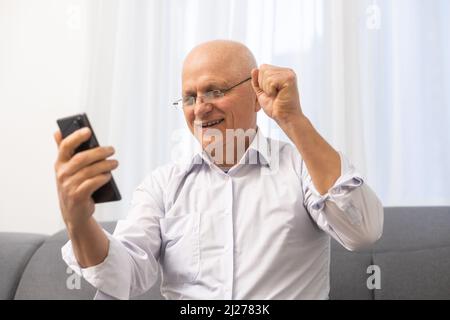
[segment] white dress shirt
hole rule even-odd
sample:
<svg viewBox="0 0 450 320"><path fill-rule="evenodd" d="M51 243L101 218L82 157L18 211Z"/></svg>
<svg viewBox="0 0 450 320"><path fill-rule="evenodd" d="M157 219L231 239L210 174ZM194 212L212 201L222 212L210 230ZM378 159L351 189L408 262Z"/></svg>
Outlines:
<svg viewBox="0 0 450 320"><path fill-rule="evenodd" d="M70 240L62 249L63 258L71 268L104 294L121 299L126 299L146 292L157 280L159 265L162 269L161 294L168 299L327 299L329 293L330 235L350 251L372 244L382 235L383 211L382 204L341 152L341 176L325 195L320 195L315 189L306 167L297 149L290 144L267 138L259 130L241 161L226 173L213 164L205 152L197 152L186 165L172 164L159 168L146 177L133 195L132 206L126 219L119 221L113 235L105 231L109 240L109 251L105 260L97 266L81 269L73 253Z"/></svg>

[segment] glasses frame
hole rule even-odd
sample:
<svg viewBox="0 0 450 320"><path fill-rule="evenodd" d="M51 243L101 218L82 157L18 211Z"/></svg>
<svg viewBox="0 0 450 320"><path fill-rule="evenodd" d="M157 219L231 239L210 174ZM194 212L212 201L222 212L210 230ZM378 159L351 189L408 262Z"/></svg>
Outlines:
<svg viewBox="0 0 450 320"><path fill-rule="evenodd" d="M189 98L193 98L194 100L192 104L186 106L187 107L191 107L195 105L197 101L197 99L207 97L213 97L218 98L222 97L227 93L238 86L252 79L253 78L249 77L244 80L226 89L219 90L219 89L208 91L205 95L201 96L193 97L195 96L189 96ZM185 107L183 100L188 97L184 97L175 101L174 101L172 105L177 108L181 106L183 108Z"/></svg>

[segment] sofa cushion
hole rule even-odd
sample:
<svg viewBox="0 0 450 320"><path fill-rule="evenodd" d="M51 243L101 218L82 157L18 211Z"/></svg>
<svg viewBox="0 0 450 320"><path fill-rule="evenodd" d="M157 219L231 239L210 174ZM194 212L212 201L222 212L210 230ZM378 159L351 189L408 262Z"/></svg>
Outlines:
<svg viewBox="0 0 450 320"><path fill-rule="evenodd" d="M76 274L66 265L61 256L61 247L68 241L67 231L63 230L48 238L36 252L30 260L24 272L16 292L15 299L56 299L79 300L88 300L93 299L96 291L92 286L83 279L76 276ZM150 291L136 299L162 299L160 292L160 281ZM115 222L100 223L108 232L112 232L115 226Z"/></svg>
<svg viewBox="0 0 450 320"><path fill-rule="evenodd" d="M374 263L380 267L381 275L381 288L375 291L375 299L435 299L449 299L450 295L450 247L444 247L440 248L430 248L423 250L412 250L392 252L374 253Z"/></svg>
<svg viewBox="0 0 450 320"><path fill-rule="evenodd" d="M330 279L330 292L329 296L331 300L369 300L373 299L373 292L367 288L366 282L370 275L366 273L368 267L373 264L371 252L349 252L334 240L331 243Z"/></svg>
<svg viewBox="0 0 450 320"><path fill-rule="evenodd" d="M87 283L84 279L75 278L76 276L66 265L61 257L61 248L66 239L65 231L61 231L51 237L38 249L29 262L24 272L16 292L15 299L92 299L95 293L94 288ZM66 284L68 282L71 284L73 289L68 288ZM77 289L77 281L80 280L80 289Z"/></svg>
<svg viewBox="0 0 450 320"><path fill-rule="evenodd" d="M373 249L373 258L374 264L380 266L381 280L381 288L375 291L375 299L449 299L450 292L450 207L432 207L424 208L416 207L404 208L385 208L385 220L383 236Z"/></svg>
<svg viewBox="0 0 450 320"><path fill-rule="evenodd" d="M347 251L335 241L332 241L330 276L331 280L330 299L364 299L368 298L381 299L448 299L450 295L450 235L450 207L393 207L384 209L385 215L383 237L371 248L358 252L351 252ZM368 278L372 273L366 274L368 265L377 265L380 269L381 288L369 290L366 284Z"/></svg>
<svg viewBox="0 0 450 320"><path fill-rule="evenodd" d="M47 236L43 235L18 233L0 233L0 268L1 272L0 283L0 300L9 299L13 299L22 274L28 262L34 253L38 248L43 243Z"/></svg>

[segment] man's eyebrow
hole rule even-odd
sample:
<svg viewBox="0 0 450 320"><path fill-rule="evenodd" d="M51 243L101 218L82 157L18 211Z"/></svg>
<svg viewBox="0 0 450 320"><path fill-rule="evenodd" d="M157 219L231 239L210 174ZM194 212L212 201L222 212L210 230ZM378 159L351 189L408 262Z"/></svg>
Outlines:
<svg viewBox="0 0 450 320"><path fill-rule="evenodd" d="M223 80L223 81L218 80L214 80L214 81L209 82L206 87L226 87L228 85L227 81Z"/></svg>
<svg viewBox="0 0 450 320"><path fill-rule="evenodd" d="M185 96L193 96L196 94L194 93L190 90L186 90L185 92L184 90L182 95Z"/></svg>

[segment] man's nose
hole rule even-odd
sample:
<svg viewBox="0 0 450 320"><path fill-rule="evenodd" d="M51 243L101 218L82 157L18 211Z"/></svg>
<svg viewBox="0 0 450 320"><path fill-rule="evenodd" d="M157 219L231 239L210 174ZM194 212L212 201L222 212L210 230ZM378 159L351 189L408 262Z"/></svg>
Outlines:
<svg viewBox="0 0 450 320"><path fill-rule="evenodd" d="M213 107L210 103L204 103L202 98L201 97L198 99L196 99L194 107L194 113L197 119L198 118L204 118L208 113L212 111Z"/></svg>

